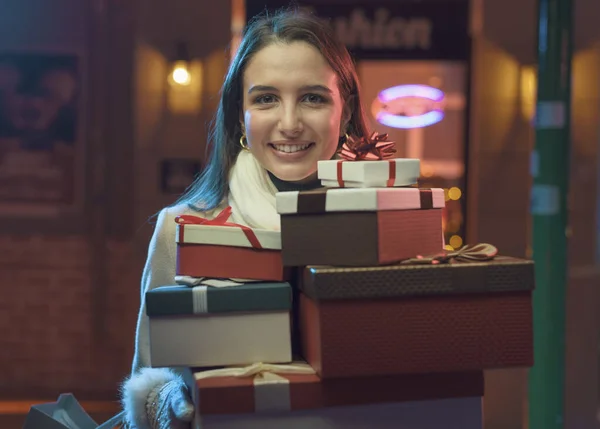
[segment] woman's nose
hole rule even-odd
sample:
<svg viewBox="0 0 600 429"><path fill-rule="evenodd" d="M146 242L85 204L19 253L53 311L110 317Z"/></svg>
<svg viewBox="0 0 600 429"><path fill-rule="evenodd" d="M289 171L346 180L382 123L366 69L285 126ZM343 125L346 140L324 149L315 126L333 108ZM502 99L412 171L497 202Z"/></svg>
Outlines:
<svg viewBox="0 0 600 429"><path fill-rule="evenodd" d="M301 115L297 106L284 106L281 110L281 115L279 119L279 130L282 134L287 135L298 135L303 129Z"/></svg>

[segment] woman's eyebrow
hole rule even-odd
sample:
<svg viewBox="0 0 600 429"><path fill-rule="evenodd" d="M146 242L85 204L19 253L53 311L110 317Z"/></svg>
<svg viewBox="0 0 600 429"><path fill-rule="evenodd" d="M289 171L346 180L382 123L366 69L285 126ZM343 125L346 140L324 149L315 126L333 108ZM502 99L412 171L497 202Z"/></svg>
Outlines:
<svg viewBox="0 0 600 429"><path fill-rule="evenodd" d="M305 85L300 88L301 91L318 91L327 93L332 94L333 92L331 89L324 85L318 85ZM272 92L277 92L278 90L276 87L263 85L254 85L248 90L248 94L255 92L263 92L267 91Z"/></svg>
<svg viewBox="0 0 600 429"><path fill-rule="evenodd" d="M274 92L278 91L276 87L271 86L259 85L254 85L256 86L253 86L248 90L248 94L252 94L250 93L255 92L269 91Z"/></svg>
<svg viewBox="0 0 600 429"><path fill-rule="evenodd" d="M334 93L331 89L326 86L322 85L308 85L301 87L302 92L303 91L319 91L329 93Z"/></svg>

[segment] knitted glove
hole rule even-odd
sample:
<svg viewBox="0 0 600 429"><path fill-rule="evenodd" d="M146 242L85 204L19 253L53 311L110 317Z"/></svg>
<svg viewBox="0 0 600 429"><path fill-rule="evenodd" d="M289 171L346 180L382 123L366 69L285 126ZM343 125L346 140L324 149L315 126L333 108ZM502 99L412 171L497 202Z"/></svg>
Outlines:
<svg viewBox="0 0 600 429"><path fill-rule="evenodd" d="M134 375L125 382L122 389L122 404L126 414L126 421L129 427L137 429L189 429L194 416L194 408L190 400L187 388L180 376L168 369L148 368L143 368L140 372Z"/></svg>

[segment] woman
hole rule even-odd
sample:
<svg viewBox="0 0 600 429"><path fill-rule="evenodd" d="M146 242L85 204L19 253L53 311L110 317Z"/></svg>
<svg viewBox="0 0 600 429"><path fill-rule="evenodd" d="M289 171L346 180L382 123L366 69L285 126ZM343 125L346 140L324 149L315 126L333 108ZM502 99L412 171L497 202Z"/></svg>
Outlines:
<svg viewBox="0 0 600 429"><path fill-rule="evenodd" d="M257 17L247 27L237 53L225 78L210 141L210 160L205 171L176 204L161 211L151 243L142 279L142 302L137 326L136 347L131 377L123 385L123 403L129 425L138 429L188 427L193 415L193 407L179 375L171 370L149 368L148 322L143 298L146 291L162 285L172 284L175 273L175 216L200 213L204 218L212 218L228 205L232 207L232 222L256 228L279 230L280 221L275 206L275 192L317 188L317 161L333 158L337 150L347 137L368 135L355 68L345 47L336 40L327 24L316 18L294 11L284 11L274 15Z"/></svg>

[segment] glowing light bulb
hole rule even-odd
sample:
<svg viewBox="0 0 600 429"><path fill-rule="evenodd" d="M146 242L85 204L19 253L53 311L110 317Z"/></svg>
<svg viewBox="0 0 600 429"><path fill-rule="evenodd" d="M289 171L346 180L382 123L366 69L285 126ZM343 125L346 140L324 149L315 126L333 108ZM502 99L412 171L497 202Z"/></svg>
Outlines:
<svg viewBox="0 0 600 429"><path fill-rule="evenodd" d="M455 201L460 199L462 195L462 193L460 189L456 187L453 187L448 190L448 196L450 200L455 200Z"/></svg>
<svg viewBox="0 0 600 429"><path fill-rule="evenodd" d="M186 62L177 62L174 67L171 76L172 82L178 85L185 86L190 85L191 81L191 75Z"/></svg>
<svg viewBox="0 0 600 429"><path fill-rule="evenodd" d="M450 238L449 243L455 250L463 246L463 239L459 236L458 235L454 235Z"/></svg>
<svg viewBox="0 0 600 429"><path fill-rule="evenodd" d="M431 166L427 166L421 165L421 175L424 177L431 177L433 176L435 172L434 170Z"/></svg>

